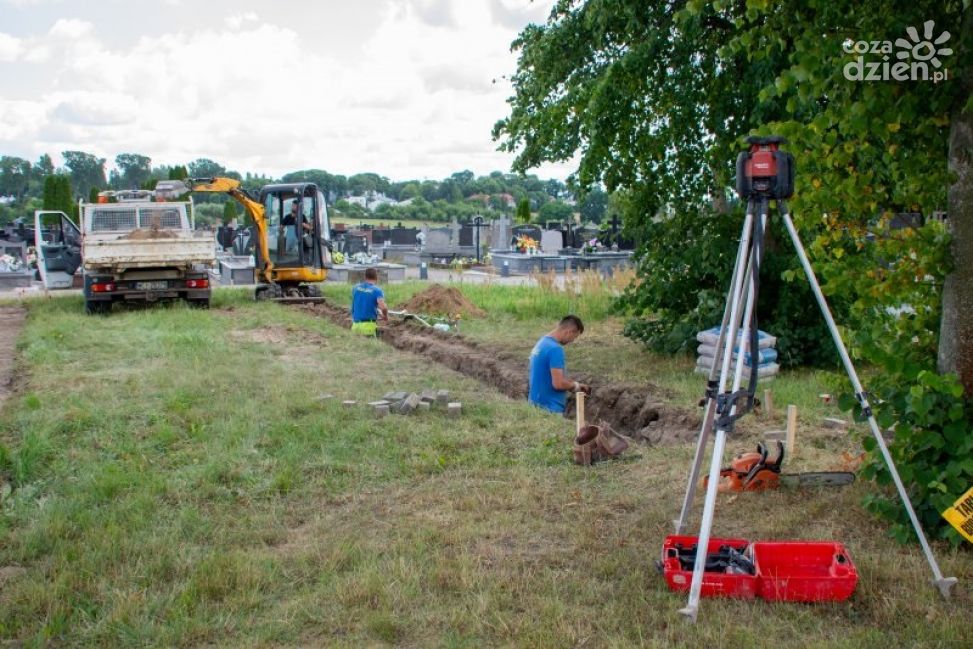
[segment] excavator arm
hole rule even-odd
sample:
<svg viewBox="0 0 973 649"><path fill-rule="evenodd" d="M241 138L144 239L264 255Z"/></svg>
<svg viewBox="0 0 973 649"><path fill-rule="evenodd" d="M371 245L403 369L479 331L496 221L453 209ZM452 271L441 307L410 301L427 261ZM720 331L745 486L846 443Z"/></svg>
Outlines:
<svg viewBox="0 0 973 649"><path fill-rule="evenodd" d="M231 178L221 177L213 177L211 178L203 178L187 179L182 182L187 192L209 192L226 193L243 206L247 214L252 218L257 230L259 247L263 263L260 273L261 279L268 284L272 282L274 264L271 260L268 242L268 229L263 205L252 199L242 187L240 181Z"/></svg>

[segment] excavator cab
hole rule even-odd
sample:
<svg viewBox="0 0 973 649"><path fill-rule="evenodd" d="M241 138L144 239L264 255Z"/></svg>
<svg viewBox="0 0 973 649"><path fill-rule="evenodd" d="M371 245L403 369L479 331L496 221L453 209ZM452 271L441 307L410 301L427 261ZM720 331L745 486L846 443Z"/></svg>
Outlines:
<svg viewBox="0 0 973 649"><path fill-rule="evenodd" d="M263 258L263 246L256 246L261 266L267 266L268 260L272 268L272 282L258 288L258 298L315 298L320 296L319 288L310 284L322 281L326 278L326 264L330 262L330 227L323 193L314 183L289 183L264 186L260 193L259 202L262 206L265 223L267 260Z"/></svg>

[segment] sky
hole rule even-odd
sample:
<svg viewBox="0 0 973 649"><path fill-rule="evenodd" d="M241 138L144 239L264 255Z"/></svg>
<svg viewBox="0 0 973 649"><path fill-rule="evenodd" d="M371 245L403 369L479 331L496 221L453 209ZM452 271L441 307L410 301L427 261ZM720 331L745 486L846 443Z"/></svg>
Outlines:
<svg viewBox="0 0 973 649"><path fill-rule="evenodd" d="M110 170L117 153L138 153L152 157L153 165L181 164L207 157L237 171L279 176L295 169L316 168L347 175L369 171L394 179L440 179L467 168L478 175L509 170L513 155L499 152L490 132L495 122L509 114L506 100L513 92L507 77L516 71L516 55L509 46L526 24L545 22L554 0L275 0L209 0L0 0L0 153L34 160L48 152L59 166L63 150L83 150L107 159ZM564 179L574 169L570 163L534 169L539 176Z"/></svg>

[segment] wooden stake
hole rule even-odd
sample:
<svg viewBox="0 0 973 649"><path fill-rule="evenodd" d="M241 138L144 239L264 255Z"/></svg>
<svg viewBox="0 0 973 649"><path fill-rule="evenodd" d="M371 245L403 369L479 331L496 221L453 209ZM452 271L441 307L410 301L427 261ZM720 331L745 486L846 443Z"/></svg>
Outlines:
<svg viewBox="0 0 973 649"><path fill-rule="evenodd" d="M576 392L576 400L577 432L579 435L585 425L585 399L586 395L583 391Z"/></svg>
<svg viewBox="0 0 973 649"><path fill-rule="evenodd" d="M797 416L797 407L794 405L788 405L787 410L786 446L787 453L788 453L792 459L796 453L796 438Z"/></svg>
<svg viewBox="0 0 973 649"><path fill-rule="evenodd" d="M764 392L764 411L769 418L774 418L776 414L774 406L772 390L766 389Z"/></svg>

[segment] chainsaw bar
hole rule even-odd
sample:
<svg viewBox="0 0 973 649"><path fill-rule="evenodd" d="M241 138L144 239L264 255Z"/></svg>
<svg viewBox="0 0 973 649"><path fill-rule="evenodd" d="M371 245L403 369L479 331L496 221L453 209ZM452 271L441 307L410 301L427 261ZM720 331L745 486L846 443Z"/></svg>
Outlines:
<svg viewBox="0 0 973 649"><path fill-rule="evenodd" d="M836 486L846 486L852 484L855 480L855 474L851 472L807 472L796 474L779 474L780 482L783 486L790 487Z"/></svg>

